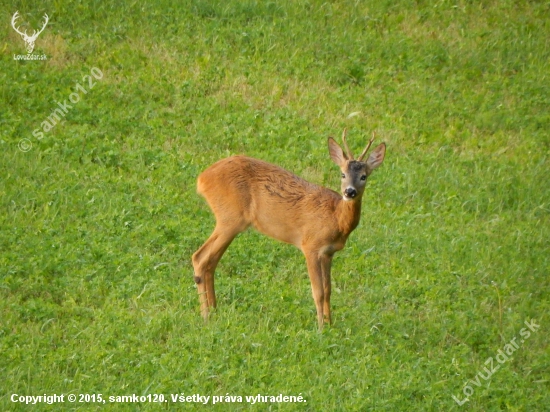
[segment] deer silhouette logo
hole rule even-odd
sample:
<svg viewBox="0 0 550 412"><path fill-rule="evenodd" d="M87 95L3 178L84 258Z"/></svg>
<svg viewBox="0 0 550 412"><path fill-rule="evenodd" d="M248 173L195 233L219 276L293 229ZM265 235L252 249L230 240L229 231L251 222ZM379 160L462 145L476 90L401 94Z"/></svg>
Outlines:
<svg viewBox="0 0 550 412"><path fill-rule="evenodd" d="M29 36L26 31L23 32L18 29L16 25L16 21L20 16L18 11L16 11L12 18L11 24L14 29L22 38L25 42L25 46L28 54L32 53L35 46L35 42L40 33L42 32L48 23L49 19L48 15L44 13L44 23L39 31L33 30L33 34Z"/></svg>

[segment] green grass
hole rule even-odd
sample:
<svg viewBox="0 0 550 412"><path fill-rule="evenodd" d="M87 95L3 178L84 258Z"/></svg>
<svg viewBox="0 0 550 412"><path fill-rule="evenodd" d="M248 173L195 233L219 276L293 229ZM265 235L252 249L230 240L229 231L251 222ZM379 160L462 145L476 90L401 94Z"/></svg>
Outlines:
<svg viewBox="0 0 550 412"><path fill-rule="evenodd" d="M86 403L26 406L10 402L11 395L74 394L131 395L164 394L241 395L244 403L178 406L217 410L404 411L540 411L550 408L548 331L550 327L550 208L549 161L550 145L549 6L548 2L488 1L341 1L223 2L195 0L175 6L170 2L28 2L2 3L0 35L0 343L0 409L7 411L48 410L170 410L179 405ZM219 306L208 326L200 319L190 257L211 233L215 219L194 189L197 175L216 160L242 152L280 165L316 183L337 189L340 174L328 156L326 136L339 136L345 126L355 152L362 148L373 130L389 147L384 165L371 176L363 202L362 221L333 263L333 326L319 333L304 259L299 251L250 231L237 237L222 260L215 279ZM531 318L540 326L503 365L460 406L451 397L464 398L463 387L515 336ZM25 54L24 43L8 24L16 10L35 28L47 12L51 22L37 40L34 53L48 55L47 61L14 61L13 54ZM77 82L88 90L53 129L38 140L32 133L75 89ZM245 395L302 395L308 403L246 404ZM85 77L96 66L104 75L90 91ZM26 153L17 147L24 138L33 145Z"/></svg>

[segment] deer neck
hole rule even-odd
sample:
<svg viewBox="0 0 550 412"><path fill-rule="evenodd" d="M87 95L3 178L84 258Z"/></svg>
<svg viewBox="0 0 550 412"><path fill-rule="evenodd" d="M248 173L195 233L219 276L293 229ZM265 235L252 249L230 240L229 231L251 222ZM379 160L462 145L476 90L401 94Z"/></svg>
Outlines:
<svg viewBox="0 0 550 412"><path fill-rule="evenodd" d="M360 220L361 206L362 201L361 196L353 200L347 201L340 198L337 208L337 214L339 227L342 234L346 236L350 234L357 226Z"/></svg>

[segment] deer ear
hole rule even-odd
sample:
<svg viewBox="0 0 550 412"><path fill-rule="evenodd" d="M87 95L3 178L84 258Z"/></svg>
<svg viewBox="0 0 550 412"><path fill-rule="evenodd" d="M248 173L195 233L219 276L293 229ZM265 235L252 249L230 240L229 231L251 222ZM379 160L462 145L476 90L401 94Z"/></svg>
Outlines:
<svg viewBox="0 0 550 412"><path fill-rule="evenodd" d="M330 156L333 161L339 166L342 167L348 159L341 148L332 137L328 137L328 144Z"/></svg>
<svg viewBox="0 0 550 412"><path fill-rule="evenodd" d="M382 163L384 159L385 155L386 148L385 143L382 143L373 150L369 156L367 161L367 165L368 167L371 171L379 167Z"/></svg>

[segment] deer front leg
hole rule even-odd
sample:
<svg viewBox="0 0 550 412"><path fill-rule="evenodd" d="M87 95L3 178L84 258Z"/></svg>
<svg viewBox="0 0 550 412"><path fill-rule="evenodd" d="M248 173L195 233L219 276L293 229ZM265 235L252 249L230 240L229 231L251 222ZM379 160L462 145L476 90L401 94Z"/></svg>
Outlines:
<svg viewBox="0 0 550 412"><path fill-rule="evenodd" d="M321 254L320 259L322 273L323 287L324 293L323 308L324 322L327 323L332 324L330 304L331 290L331 273L332 255Z"/></svg>
<svg viewBox="0 0 550 412"><path fill-rule="evenodd" d="M313 298L316 306L318 323L319 330L323 330L324 318L323 314L324 308L324 301L325 297L324 295L323 274L321 260L318 252L304 252L306 258L307 266L311 284Z"/></svg>

